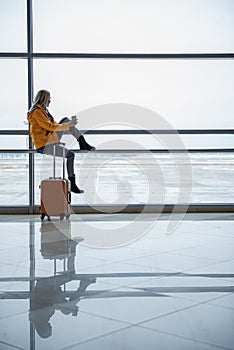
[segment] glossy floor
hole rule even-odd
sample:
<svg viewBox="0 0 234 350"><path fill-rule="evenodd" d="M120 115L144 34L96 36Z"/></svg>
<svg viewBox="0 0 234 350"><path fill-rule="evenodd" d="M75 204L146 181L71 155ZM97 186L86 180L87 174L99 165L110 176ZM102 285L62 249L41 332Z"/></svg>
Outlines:
<svg viewBox="0 0 234 350"><path fill-rule="evenodd" d="M148 214L142 215L118 214L72 215L69 221L41 222L38 216L0 216L0 349L60 350L71 349L89 350L94 349L110 350L131 349L181 349L234 349L234 215L230 213L222 214L189 214L184 217L165 215L158 216Z"/></svg>

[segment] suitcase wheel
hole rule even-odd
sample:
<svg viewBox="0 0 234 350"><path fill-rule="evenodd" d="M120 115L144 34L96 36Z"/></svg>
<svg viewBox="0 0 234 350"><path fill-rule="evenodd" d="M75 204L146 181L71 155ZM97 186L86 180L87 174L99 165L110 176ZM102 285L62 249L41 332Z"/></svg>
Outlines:
<svg viewBox="0 0 234 350"><path fill-rule="evenodd" d="M70 214L66 214L66 220L68 220L70 216Z"/></svg>
<svg viewBox="0 0 234 350"><path fill-rule="evenodd" d="M66 215L62 214L60 216L60 220L63 220L65 216Z"/></svg>
<svg viewBox="0 0 234 350"><path fill-rule="evenodd" d="M41 215L41 220L43 221L46 215L43 213ZM51 221L50 217L48 216L47 215L48 221Z"/></svg>

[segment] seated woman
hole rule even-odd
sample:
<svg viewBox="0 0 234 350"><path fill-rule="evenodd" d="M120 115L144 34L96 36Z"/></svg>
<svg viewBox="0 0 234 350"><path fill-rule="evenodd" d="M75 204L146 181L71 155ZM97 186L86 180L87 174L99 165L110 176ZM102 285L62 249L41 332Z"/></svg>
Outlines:
<svg viewBox="0 0 234 350"><path fill-rule="evenodd" d="M27 118L30 124L30 135L34 143L37 152L44 154L53 155L53 145L56 144L55 149L55 155L59 157L63 157L63 150L62 146L58 145L62 136L64 131L69 131L77 140L81 150L85 150L90 151L95 150L95 147L89 145L86 141L84 137L75 126L78 122L76 118L68 119L70 118L64 118L58 123L54 121L54 119L47 109L51 101L50 91L44 90L40 90L36 95L35 99L31 108L28 113ZM83 193L84 191L78 188L76 184L74 169L74 162L75 154L71 150L65 149L65 153L67 160L67 169L68 177L71 183L71 191L75 193Z"/></svg>

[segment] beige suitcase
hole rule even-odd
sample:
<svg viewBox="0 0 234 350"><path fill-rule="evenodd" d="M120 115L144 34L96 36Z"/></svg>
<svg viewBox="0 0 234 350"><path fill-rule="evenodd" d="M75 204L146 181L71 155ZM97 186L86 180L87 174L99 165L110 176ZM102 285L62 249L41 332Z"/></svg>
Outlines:
<svg viewBox="0 0 234 350"><path fill-rule="evenodd" d="M55 173L55 148L54 146L53 163L53 177L46 179L42 180L40 185L41 193L41 204L40 208L41 220L44 220L45 216L47 216L49 221L51 216L59 216L62 221L65 217L67 220L70 216L70 208L71 198L70 185L70 181L65 179L65 148L63 154L63 177L56 178ZM59 143L64 147L65 144Z"/></svg>

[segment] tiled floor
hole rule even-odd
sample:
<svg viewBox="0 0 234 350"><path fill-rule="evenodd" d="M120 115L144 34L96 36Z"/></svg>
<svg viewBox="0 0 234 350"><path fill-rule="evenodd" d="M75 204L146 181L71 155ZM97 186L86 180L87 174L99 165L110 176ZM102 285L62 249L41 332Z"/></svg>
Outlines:
<svg viewBox="0 0 234 350"><path fill-rule="evenodd" d="M167 349L171 350L210 349L234 349L234 215L230 213L213 214L188 214L182 220L178 215L178 226L168 235L169 215L156 216L149 214L138 216L128 214L72 215L70 220L62 222L55 218L52 222L41 222L38 216L0 216L0 349L60 350L71 349L91 350L95 349L110 350L131 349L136 350Z"/></svg>

